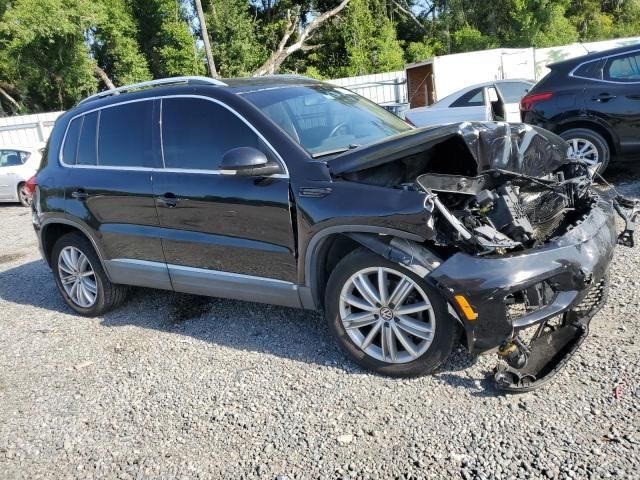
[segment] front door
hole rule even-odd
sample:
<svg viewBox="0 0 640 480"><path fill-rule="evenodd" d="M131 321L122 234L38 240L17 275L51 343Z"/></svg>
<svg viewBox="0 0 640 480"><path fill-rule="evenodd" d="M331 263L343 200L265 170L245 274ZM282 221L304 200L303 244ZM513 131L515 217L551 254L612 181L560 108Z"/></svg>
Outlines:
<svg viewBox="0 0 640 480"><path fill-rule="evenodd" d="M607 58L602 68L602 81L588 82L584 92L586 109L611 126L617 133L623 153L640 152L640 50Z"/></svg>
<svg viewBox="0 0 640 480"><path fill-rule="evenodd" d="M256 295L261 296L261 285L291 290L296 278L296 265L289 199L289 182L285 166L254 129L230 109L208 97L171 97L162 99L161 135L164 169L154 172L153 187L162 233L162 243L173 286L176 290L270 302L269 297L252 297L248 294L256 287ZM224 153L236 147L252 147L260 149L272 160L281 164L281 173L267 177L240 177L221 174L218 168ZM238 285L229 288L237 279ZM234 287L237 291L223 290Z"/></svg>

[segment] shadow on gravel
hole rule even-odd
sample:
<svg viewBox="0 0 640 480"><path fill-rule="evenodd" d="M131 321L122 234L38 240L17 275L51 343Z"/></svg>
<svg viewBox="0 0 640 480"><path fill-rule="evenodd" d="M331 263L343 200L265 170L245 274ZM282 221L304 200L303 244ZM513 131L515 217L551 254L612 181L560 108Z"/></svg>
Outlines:
<svg viewBox="0 0 640 480"><path fill-rule="evenodd" d="M173 292L138 288L132 288L126 301L121 307L105 315L101 320L101 324L106 327L134 326L172 333L244 351L259 352L299 361L337 368L353 374L369 374L348 359L331 336L321 313L284 307L183 294ZM32 261L0 272L0 299L17 304L31 306L72 315L73 311L63 302L49 270L43 261ZM459 347L434 375L436 379L454 386L478 390L478 382L468 377L463 371L473 365L474 359ZM486 391L472 393L482 396L497 394L490 384L481 383ZM24 315L27 322L30 315Z"/></svg>

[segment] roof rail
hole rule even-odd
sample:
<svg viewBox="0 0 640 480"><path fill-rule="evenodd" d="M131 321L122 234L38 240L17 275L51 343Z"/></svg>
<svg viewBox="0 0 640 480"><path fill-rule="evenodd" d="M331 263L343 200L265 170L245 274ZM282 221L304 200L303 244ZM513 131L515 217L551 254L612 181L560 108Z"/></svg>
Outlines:
<svg viewBox="0 0 640 480"><path fill-rule="evenodd" d="M113 89L107 90L90 96L80 101L78 105L82 104L88 101L107 97L146 88L153 88L159 86L163 86L177 84L207 84L219 86L227 86L224 82L212 78L199 76L180 76L178 77L173 77L148 81L127 85Z"/></svg>

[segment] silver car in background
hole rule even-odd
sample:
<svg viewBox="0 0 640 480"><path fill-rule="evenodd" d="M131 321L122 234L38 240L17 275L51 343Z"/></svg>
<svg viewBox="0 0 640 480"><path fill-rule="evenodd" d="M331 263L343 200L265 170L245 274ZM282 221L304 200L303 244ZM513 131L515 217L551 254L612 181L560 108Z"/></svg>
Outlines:
<svg viewBox="0 0 640 480"><path fill-rule="evenodd" d="M521 122L519 104L521 99L534 84L526 80L499 80L470 86L456 92L429 106L410 109L404 112L405 118L417 127L439 124L453 123L467 121L494 121Z"/></svg>
<svg viewBox="0 0 640 480"><path fill-rule="evenodd" d="M24 206L29 206L31 201L31 194L27 187L27 181L36 174L42 159L42 146L34 147L11 145L0 145L0 202L19 202Z"/></svg>

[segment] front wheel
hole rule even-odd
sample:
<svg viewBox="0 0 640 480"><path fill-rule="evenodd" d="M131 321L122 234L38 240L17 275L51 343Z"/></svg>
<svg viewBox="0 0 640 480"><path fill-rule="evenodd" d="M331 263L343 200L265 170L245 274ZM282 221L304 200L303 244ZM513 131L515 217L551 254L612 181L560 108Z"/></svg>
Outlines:
<svg viewBox="0 0 640 480"><path fill-rule="evenodd" d="M329 327L347 354L363 367L385 375L401 377L413 377L429 373L436 369L450 354L457 336L457 327L449 314L446 302L435 288L413 273L365 249L357 249L341 260L330 276L325 295L325 308Z"/></svg>

